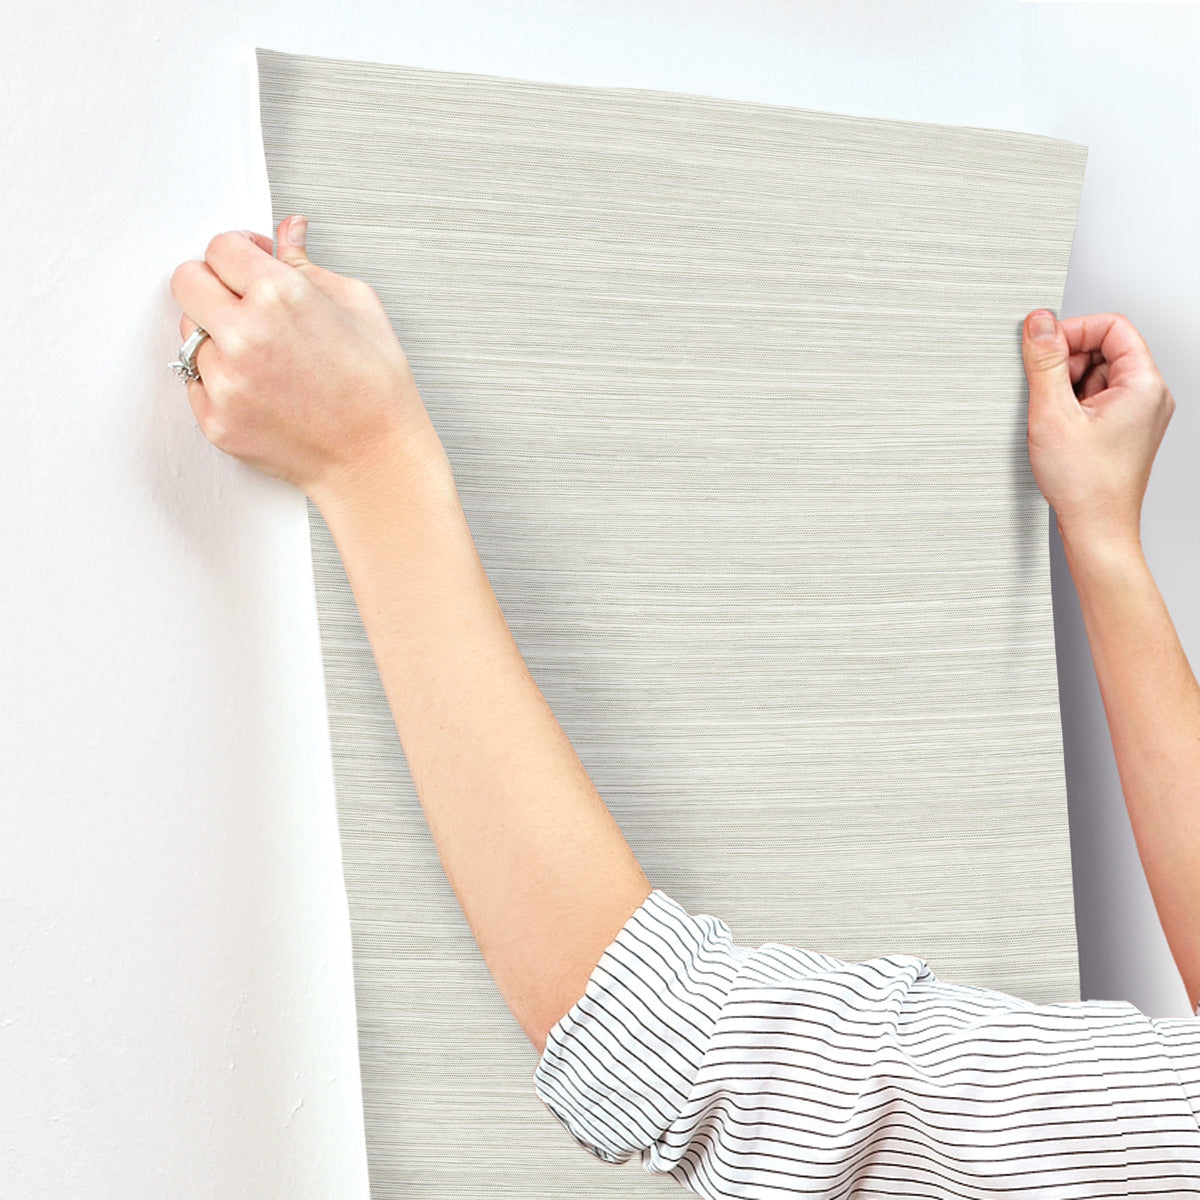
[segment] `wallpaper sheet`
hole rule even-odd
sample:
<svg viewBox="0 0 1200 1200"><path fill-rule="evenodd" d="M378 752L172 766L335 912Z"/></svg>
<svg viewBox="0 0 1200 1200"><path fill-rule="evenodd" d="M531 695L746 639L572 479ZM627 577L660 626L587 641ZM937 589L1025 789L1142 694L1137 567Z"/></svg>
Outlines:
<svg viewBox="0 0 1200 1200"><path fill-rule="evenodd" d="M1086 146L1026 133L850 116L651 90L564 85L258 50L261 121L275 219L307 213L312 261L371 283L383 300L447 453L483 564L529 668L653 883L689 909L726 919L740 945L779 941L855 961L894 951L922 955L942 979L1008 991L1037 1003L1080 999L1048 561L1050 512L1029 470L1020 322L1037 305L1060 309L1087 154ZM350 907L369 1166L375 1198L614 1197L679 1192L675 1180L598 1162L579 1148L533 1093L537 1055L498 993L440 867L340 559L318 510L309 510L343 858Z"/></svg>

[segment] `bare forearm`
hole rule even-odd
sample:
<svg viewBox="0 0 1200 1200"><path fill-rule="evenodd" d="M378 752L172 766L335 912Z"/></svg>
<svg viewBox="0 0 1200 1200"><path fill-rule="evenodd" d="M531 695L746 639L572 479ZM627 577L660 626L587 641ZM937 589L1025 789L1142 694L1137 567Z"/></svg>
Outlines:
<svg viewBox="0 0 1200 1200"><path fill-rule="evenodd" d="M1075 537L1064 531L1064 546L1079 598L1132 828L1160 921L1194 1009L1200 999L1200 689L1136 538Z"/></svg>
<svg viewBox="0 0 1200 1200"><path fill-rule="evenodd" d="M439 856L485 961L506 1003L540 1054L549 1029L583 993L588 977L607 946L652 887L525 665L482 566L440 445L430 453L430 468L416 473L398 461L396 469L320 505L348 574L416 789Z"/></svg>

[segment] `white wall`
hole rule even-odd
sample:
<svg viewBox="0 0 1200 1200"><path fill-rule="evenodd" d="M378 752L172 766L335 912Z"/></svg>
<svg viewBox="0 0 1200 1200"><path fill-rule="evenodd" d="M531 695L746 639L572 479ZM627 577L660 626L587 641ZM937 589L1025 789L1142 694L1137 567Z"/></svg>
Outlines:
<svg viewBox="0 0 1200 1200"><path fill-rule="evenodd" d="M5 679L0 739L6 793L0 809L0 1190L7 1197L365 1196L366 1189L347 914L341 878L303 495L212 449L197 429L182 387L165 365L180 345L169 274L223 228L270 229L270 208L254 109L253 46L575 83L646 86L852 113L1045 132L1091 145L1065 312L1125 310L1144 333L1179 402L1144 507L1145 547L1186 649L1200 646L1197 532L1197 232L1197 5L835 2L797 5L706 0L499 4L240 0L191 5L118 0L103 6L8 5L0 54L4 103L0 368L4 418L2 626ZM1073 590L1056 546L1056 607L1084 996L1130 999L1151 1015L1184 1015L1188 1007L1136 858Z"/></svg>

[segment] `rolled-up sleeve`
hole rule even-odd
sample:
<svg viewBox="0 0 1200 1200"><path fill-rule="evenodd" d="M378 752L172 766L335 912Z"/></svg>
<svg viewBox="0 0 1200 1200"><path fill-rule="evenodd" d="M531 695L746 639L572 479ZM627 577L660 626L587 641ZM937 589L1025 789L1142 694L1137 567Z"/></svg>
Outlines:
<svg viewBox="0 0 1200 1200"><path fill-rule="evenodd" d="M1127 1002L1094 1001L1036 1005L1008 994L939 981L923 958L898 953L856 963L771 942L754 949L734 945L728 924L708 914L693 915L657 887L617 933L588 980L584 996L551 1028L533 1078L536 1095L581 1146L606 1163L624 1163L637 1153L647 1173L668 1175L703 1197L764 1196L837 1197L906 1194L986 1198L1200 1195L1200 1020L1151 1020Z"/></svg>

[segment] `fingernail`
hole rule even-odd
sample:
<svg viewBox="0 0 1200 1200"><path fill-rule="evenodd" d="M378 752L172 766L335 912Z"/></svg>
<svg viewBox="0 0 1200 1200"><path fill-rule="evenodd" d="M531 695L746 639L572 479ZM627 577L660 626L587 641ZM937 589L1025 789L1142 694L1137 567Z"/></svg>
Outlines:
<svg viewBox="0 0 1200 1200"><path fill-rule="evenodd" d="M290 222L288 232L288 239L291 245L300 246L304 244L307 225L307 218L303 216L293 216Z"/></svg>
<svg viewBox="0 0 1200 1200"><path fill-rule="evenodd" d="M1029 318L1029 330L1031 338L1053 337L1055 333L1055 320L1053 314L1047 310L1038 310Z"/></svg>

